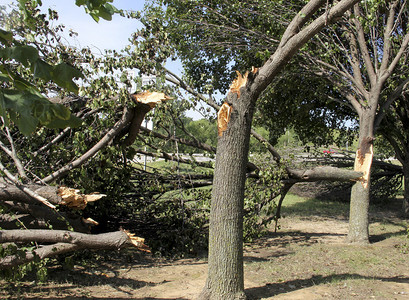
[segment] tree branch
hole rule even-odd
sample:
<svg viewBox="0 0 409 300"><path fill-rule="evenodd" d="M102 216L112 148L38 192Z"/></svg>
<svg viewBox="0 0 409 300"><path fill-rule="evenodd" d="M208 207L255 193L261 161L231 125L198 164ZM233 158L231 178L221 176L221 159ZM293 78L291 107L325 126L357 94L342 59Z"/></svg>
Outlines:
<svg viewBox="0 0 409 300"><path fill-rule="evenodd" d="M357 34L357 41L361 51L366 69L367 69L368 75L372 86L376 85L377 76L372 63L368 48L367 47L365 35L364 30L359 20L359 18L363 18L360 8L358 4L357 3L354 7L354 16L353 20L356 28Z"/></svg>
<svg viewBox="0 0 409 300"><path fill-rule="evenodd" d="M343 169L338 168L329 166L322 166L307 170L288 169L290 179L288 181L295 182L308 182L324 180L329 181L342 181L359 180L360 176L361 178L364 173L355 171Z"/></svg>
<svg viewBox="0 0 409 300"><path fill-rule="evenodd" d="M325 27L329 23L333 22L340 17L350 8L360 0L346 0L338 2L334 7L332 7L328 13L326 12L316 19L303 29L293 36L294 30L289 31L287 34L285 43L278 47L276 51L259 70L251 84L250 90L257 96L268 86L276 75L285 65L296 52L298 50L317 33ZM315 0L317 1L309 1L307 5L311 5L313 9L317 9L316 6L323 4L324 1ZM293 24L293 28L297 24L304 24L308 21L306 17L305 20L300 20ZM259 97L254 97L255 99Z"/></svg>
<svg viewBox="0 0 409 300"><path fill-rule="evenodd" d="M390 6L389 8L389 12L386 25L384 29L383 45L383 49L382 60L380 70L380 74L382 74L388 69L388 65L390 58L391 54L392 42L391 37L394 24L395 11L399 1L394 1Z"/></svg>
<svg viewBox="0 0 409 300"><path fill-rule="evenodd" d="M41 181L45 183L49 183L58 179L63 176L71 170L80 166L83 164L100 150L106 146L114 139L116 135L120 133L123 128L132 120L133 115L131 111L128 107L125 107L122 118L108 131L102 139L98 142L89 150L77 159L64 166L58 170L44 178Z"/></svg>
<svg viewBox="0 0 409 300"><path fill-rule="evenodd" d="M5 127L6 132L6 136L10 144L11 150L9 149L0 141L0 146L6 154L10 156L14 162L15 165L17 169L19 175L22 180L28 180L25 170L22 163L20 159L19 159L14 146L14 142L8 127L5 123L3 117L1 117L1 121L2 120Z"/></svg>
<svg viewBox="0 0 409 300"><path fill-rule="evenodd" d="M31 190L27 187L21 184L21 182L5 168L3 164L0 161L0 169L6 176L10 181L14 183L14 185L26 194L32 198L53 209L57 208L52 204L45 198L39 195L35 192Z"/></svg>
<svg viewBox="0 0 409 300"><path fill-rule="evenodd" d="M144 239L136 237L129 233L123 230L115 232L105 233L93 235L91 234L83 234L69 231L51 230L2 230L0 233L0 243L11 242L25 242L52 243L56 244L39 247L33 251L27 251L22 255L11 255L0 259L0 269L6 269L33 261L37 257L41 259L57 255L82 249L109 249L118 250L122 248L133 246L141 250L148 251L147 245L144 245Z"/></svg>

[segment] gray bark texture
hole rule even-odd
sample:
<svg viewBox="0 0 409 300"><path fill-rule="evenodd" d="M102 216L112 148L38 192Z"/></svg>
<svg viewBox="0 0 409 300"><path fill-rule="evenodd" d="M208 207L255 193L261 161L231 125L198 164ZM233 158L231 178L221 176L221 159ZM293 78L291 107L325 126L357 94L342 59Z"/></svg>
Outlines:
<svg viewBox="0 0 409 300"><path fill-rule="evenodd" d="M403 206L402 208L404 216L409 217L409 157L407 157L407 161L403 164L404 184L404 193Z"/></svg>
<svg viewBox="0 0 409 300"><path fill-rule="evenodd" d="M288 169L289 177L294 180L294 182L302 182L326 180L327 181L343 181L356 180L363 175L363 173L329 166L321 166L323 167L318 167L311 169L306 170Z"/></svg>
<svg viewBox="0 0 409 300"><path fill-rule="evenodd" d="M355 183L351 190L350 212L349 219L349 230L347 240L349 243L358 244L369 244L369 219L368 212L369 214L370 191L370 171L368 177L368 183L365 188L360 181ZM374 122L375 114L372 109L364 110L363 111L360 116L359 147L359 151L362 155L356 155L355 161L360 160L369 150L369 148L372 143L374 136L374 130L373 126Z"/></svg>
<svg viewBox="0 0 409 300"><path fill-rule="evenodd" d="M39 202L26 194L20 189L14 185L9 184L2 180L0 183L0 201L12 201L21 202L29 204L38 204ZM58 190L58 186L46 186L42 185L33 184L25 186L39 195L47 199L51 203L56 205L61 204L62 198L57 194Z"/></svg>
<svg viewBox="0 0 409 300"><path fill-rule="evenodd" d="M249 140L253 109L249 100L242 96L239 101L231 101L236 96L233 92L228 94L228 102L234 102L228 129L219 136L216 157L215 176L213 184L210 218L209 247L208 278L200 299L245 299L243 273L243 212L244 188L246 177L246 169L248 158Z"/></svg>
<svg viewBox="0 0 409 300"><path fill-rule="evenodd" d="M360 182L356 182L353 186L351 190L350 214L349 217L349 229L348 234L347 241L354 244L369 244L369 219L368 215L369 205L369 188L364 188Z"/></svg>
<svg viewBox="0 0 409 300"><path fill-rule="evenodd" d="M11 255L0 259L0 270L14 267L32 261L37 257L41 259L57 255L82 249L114 249L118 250L125 247L134 246L138 247L138 243L132 242L132 237L124 231L120 231L100 234L95 235L59 230L0 230L0 243L4 243L13 242L17 243L34 241L38 243L53 243L55 244L41 246L32 251L27 251L22 255ZM143 249L144 245L142 240L139 246Z"/></svg>

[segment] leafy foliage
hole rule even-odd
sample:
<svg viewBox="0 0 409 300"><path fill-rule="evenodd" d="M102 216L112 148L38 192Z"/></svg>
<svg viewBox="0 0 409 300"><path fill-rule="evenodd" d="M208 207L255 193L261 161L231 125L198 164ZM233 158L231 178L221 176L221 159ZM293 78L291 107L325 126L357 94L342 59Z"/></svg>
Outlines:
<svg viewBox="0 0 409 300"><path fill-rule="evenodd" d="M110 4L114 1L112 0L76 0L75 3L78 6L84 6L86 13L87 13L97 22L102 18L109 21L112 20L112 15L119 12L119 10L114 7L114 6Z"/></svg>
<svg viewBox="0 0 409 300"><path fill-rule="evenodd" d="M74 93L78 93L78 87L73 80L82 77L81 71L64 62L53 64L54 59L41 55L33 42L25 38L29 35L34 36L40 32L48 22L45 15L39 15L32 30L27 26L21 31L21 27L13 27L17 25L6 21L13 18L6 18L6 12L2 9L3 21L2 26L10 27L8 31L1 29L0 34L0 59L2 63L0 70L0 113L7 125L8 120L12 120L23 134L28 135L34 132L38 126L45 126L51 128L63 128L68 126L75 127L80 125L81 121L72 115L68 109L61 104L50 102L45 95L43 88L48 82L54 82L58 87ZM28 6L24 6L26 15L30 14L38 14L38 11ZM17 12L13 11L10 16L14 16L13 22L16 22Z"/></svg>

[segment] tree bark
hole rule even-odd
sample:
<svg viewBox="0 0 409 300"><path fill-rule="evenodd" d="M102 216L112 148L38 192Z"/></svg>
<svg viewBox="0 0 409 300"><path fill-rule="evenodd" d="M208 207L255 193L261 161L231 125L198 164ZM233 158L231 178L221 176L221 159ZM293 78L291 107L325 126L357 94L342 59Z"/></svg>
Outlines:
<svg viewBox="0 0 409 300"><path fill-rule="evenodd" d="M407 217L409 216L409 156L407 156L403 165L404 186L404 197L402 205L402 208L404 216Z"/></svg>
<svg viewBox="0 0 409 300"><path fill-rule="evenodd" d="M24 226L28 228L50 228L51 225L53 229L67 230L70 227L79 232L90 232L91 224L81 217L72 215L71 213L59 212L46 206L32 205L24 203L8 201L4 201L3 204L6 207L22 214L19 219ZM11 218L2 218L0 221L1 228L14 229L19 227L17 219L14 222L10 222Z"/></svg>
<svg viewBox="0 0 409 300"><path fill-rule="evenodd" d="M369 219L370 185L370 171L372 163L374 131L373 127L375 115L375 112L370 108L363 110L360 116L359 147L355 159L355 171L360 170L359 167L367 164L364 173L365 180L358 181L354 184L351 190L351 196L349 222L349 230L347 240L348 242L356 244L369 244Z"/></svg>
<svg viewBox="0 0 409 300"><path fill-rule="evenodd" d="M294 183L304 181L302 182L313 181L318 181L322 180L331 181L340 181L357 180L364 174L359 171L354 171L328 166L323 166L321 167L317 167L312 169L304 170L288 169L288 173L290 178Z"/></svg>
<svg viewBox="0 0 409 300"><path fill-rule="evenodd" d="M39 202L29 196L25 193L19 188L14 185L6 183L5 181L0 181L0 201L14 201L26 203L31 204L38 204ZM49 186L39 185L33 184L35 185L26 185L27 188L35 192L39 195L47 199L51 203L56 205L61 204L62 198L58 194L58 187L54 186Z"/></svg>
<svg viewBox="0 0 409 300"><path fill-rule="evenodd" d="M215 175L213 185L210 217L209 240L208 279L199 299L246 299L244 292L243 257L243 214L244 188L246 177L246 168L248 160L249 141L254 105L248 95L242 95L238 102L236 93L229 92L227 102L232 103L231 117L226 130L219 136L216 156Z"/></svg>

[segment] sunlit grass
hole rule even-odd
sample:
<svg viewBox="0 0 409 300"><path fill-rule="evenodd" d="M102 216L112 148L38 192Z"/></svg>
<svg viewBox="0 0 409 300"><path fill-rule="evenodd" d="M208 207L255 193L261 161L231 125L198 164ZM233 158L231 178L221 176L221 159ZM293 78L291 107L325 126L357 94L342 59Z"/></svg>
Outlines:
<svg viewBox="0 0 409 300"><path fill-rule="evenodd" d="M288 194L285 199L283 203L282 211L282 215L314 216L339 216L346 217L349 212L349 203L337 201L320 200L312 198L305 198L292 194Z"/></svg>

